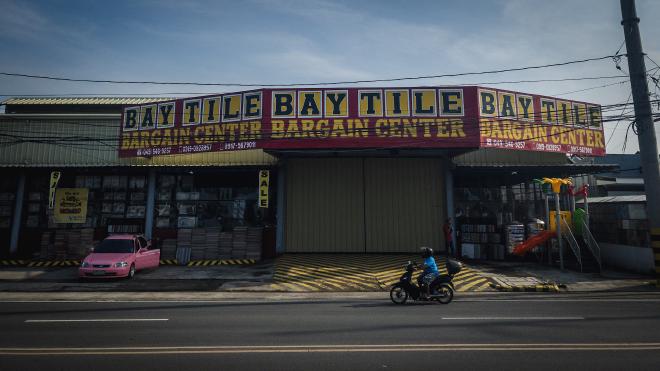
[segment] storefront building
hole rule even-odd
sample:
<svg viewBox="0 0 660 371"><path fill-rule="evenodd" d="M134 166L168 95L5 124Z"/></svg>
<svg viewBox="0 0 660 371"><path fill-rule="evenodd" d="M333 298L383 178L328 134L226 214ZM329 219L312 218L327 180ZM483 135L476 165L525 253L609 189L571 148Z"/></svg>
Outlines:
<svg viewBox="0 0 660 371"><path fill-rule="evenodd" d="M16 98L5 101L6 111L0 118L0 130L3 134L0 161L6 175L0 183L0 236L3 256L50 259L80 257L93 242L115 232L142 232L159 243L165 258L173 258L177 248L190 247L193 260L203 259L272 257L277 253L411 253L426 245L441 252L447 250L441 227L446 219L479 214L473 201L503 203L500 217L493 215L488 220L499 229L511 217L505 216L512 203L499 196L509 187L540 176L558 176L589 173L596 168L569 164L565 153L598 156L605 154L600 109L597 105L526 94L467 86L429 88L269 89L173 100L141 98ZM504 187L502 192L469 191L474 188ZM53 173L61 174L54 188Z"/></svg>

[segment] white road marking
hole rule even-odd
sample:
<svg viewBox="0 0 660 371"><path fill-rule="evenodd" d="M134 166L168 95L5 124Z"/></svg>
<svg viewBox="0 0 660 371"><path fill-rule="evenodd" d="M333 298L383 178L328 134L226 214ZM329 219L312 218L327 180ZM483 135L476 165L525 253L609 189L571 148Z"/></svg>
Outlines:
<svg viewBox="0 0 660 371"><path fill-rule="evenodd" d="M59 323L82 322L140 322L163 321L167 321L170 319L160 318L139 318L135 319L131 318L126 318L122 319L118 318L111 319L31 319L23 321L26 323Z"/></svg>
<svg viewBox="0 0 660 371"><path fill-rule="evenodd" d="M60 303L64 304L69 303L119 303L117 304L130 303L136 304L145 303L162 303L167 304L196 303L200 304L204 303L215 304L246 304L276 302L279 303L294 303L298 302L315 303L329 303L347 300L345 299L308 299L304 298L292 299L275 299L266 298L259 300L238 300L226 299L210 300L206 299L202 300L189 299L153 300L56 300L12 300L2 301L2 303L11 303L15 304L30 303L48 303L55 304ZM619 299L601 298L579 298L545 297L543 298L531 298L527 299L519 298L486 298L480 299L474 298L454 299L452 303L481 302L660 302L660 298L632 298L628 299L624 298ZM352 298L348 300L361 301L369 301L374 302L380 300L372 298ZM385 297L381 300L390 300Z"/></svg>
<svg viewBox="0 0 660 371"><path fill-rule="evenodd" d="M601 299L596 298L592 299L575 299L553 298L547 298L541 299L537 298L531 299L518 299L499 298L495 299L457 299L453 302L660 302L660 299L639 299L635 298L627 299L609 299L605 298Z"/></svg>
<svg viewBox="0 0 660 371"><path fill-rule="evenodd" d="M586 317L442 317L442 320L476 320L480 321L497 320L516 320L514 321L523 320L584 320Z"/></svg>
<svg viewBox="0 0 660 371"><path fill-rule="evenodd" d="M36 347L28 348L0 348L0 355L24 355L28 356L43 355L133 355L166 354L227 353L247 354L252 353L317 353L340 352L408 352L451 351L564 351L623 351L660 350L660 343L643 342L635 343L543 343L535 344L531 343L499 344L495 343L455 344L382 344L365 345L361 344L302 345L258 346L189 346L153 347L96 347L82 348L78 347L66 348L40 348Z"/></svg>

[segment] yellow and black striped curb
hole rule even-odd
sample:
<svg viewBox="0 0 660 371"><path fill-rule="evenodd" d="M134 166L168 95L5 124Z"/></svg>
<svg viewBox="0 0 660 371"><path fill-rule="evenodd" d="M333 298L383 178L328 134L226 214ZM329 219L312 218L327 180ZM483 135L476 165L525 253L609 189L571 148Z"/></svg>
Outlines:
<svg viewBox="0 0 660 371"><path fill-rule="evenodd" d="M249 265L257 263L255 259L225 259L223 260L200 260L190 261L187 265L188 267L201 266L206 266L229 265Z"/></svg>
<svg viewBox="0 0 660 371"><path fill-rule="evenodd" d="M656 286L660 289L660 228L651 228L650 238L651 242L651 246L653 250L655 264L656 280Z"/></svg>
<svg viewBox="0 0 660 371"><path fill-rule="evenodd" d="M50 260L48 261L31 261L27 263L27 267L65 267L80 266L80 260Z"/></svg>
<svg viewBox="0 0 660 371"><path fill-rule="evenodd" d="M15 266L24 266L26 263L26 261L22 260L15 260L11 259L9 260L0 260L0 266L6 266L10 267Z"/></svg>
<svg viewBox="0 0 660 371"><path fill-rule="evenodd" d="M504 285L491 283L491 287L496 290L500 291L509 292L560 292L560 287L556 284L547 284L525 285Z"/></svg>
<svg viewBox="0 0 660 371"><path fill-rule="evenodd" d="M15 267L33 267L37 268L52 267L74 267L80 265L80 260L70 259L64 260L38 260L34 261L20 260L0 260L0 266ZM233 265L250 265L258 262L254 259L224 259L222 260L199 260L191 261L186 265L190 267L199 266ZM180 265L177 259L161 259L159 265Z"/></svg>
<svg viewBox="0 0 660 371"><path fill-rule="evenodd" d="M290 254L278 258L275 263L272 290L279 291L305 292L312 291L380 291L389 290L390 286L398 281L405 270L405 266L408 260L419 261L419 255L410 256L329 254ZM457 291L477 291L490 290L491 278L483 276L477 271L465 266L461 272L455 276L453 282ZM441 273L446 273L444 258L435 258Z"/></svg>

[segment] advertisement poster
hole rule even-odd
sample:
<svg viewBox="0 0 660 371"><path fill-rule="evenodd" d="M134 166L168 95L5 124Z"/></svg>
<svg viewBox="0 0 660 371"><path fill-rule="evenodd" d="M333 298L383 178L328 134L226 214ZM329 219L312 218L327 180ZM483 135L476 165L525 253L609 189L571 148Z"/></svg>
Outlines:
<svg viewBox="0 0 660 371"><path fill-rule="evenodd" d="M85 223L87 214L88 194L88 188L60 188L56 190L55 201L54 222L59 223L80 224Z"/></svg>

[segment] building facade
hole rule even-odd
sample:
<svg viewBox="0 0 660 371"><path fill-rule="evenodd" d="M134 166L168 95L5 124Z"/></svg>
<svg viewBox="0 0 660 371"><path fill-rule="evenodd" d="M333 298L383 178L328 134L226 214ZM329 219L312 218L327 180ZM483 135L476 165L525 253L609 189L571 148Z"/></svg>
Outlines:
<svg viewBox="0 0 660 371"><path fill-rule="evenodd" d="M586 174L605 165L572 165L565 155L570 150L602 155L597 139L603 128L595 105L474 87L447 88L264 90L175 100L142 98L16 98L5 101L5 114L0 117L0 164L6 172L0 183L0 232L2 255L26 258L61 258L83 256L88 247L111 232L140 232L157 241L166 256L182 246L192 247L192 259L235 257L271 257L278 253L412 253L427 245L443 253L447 248L442 224L449 218L468 224L489 225L498 233L512 220L542 215L541 190L524 184L535 178ZM85 215L75 223L62 222L57 215L65 191L85 194ZM484 240L484 251L496 250L503 240ZM53 173L60 173L56 187L52 187ZM265 187L262 183L262 173L268 177ZM483 258L499 255L485 252Z"/></svg>

